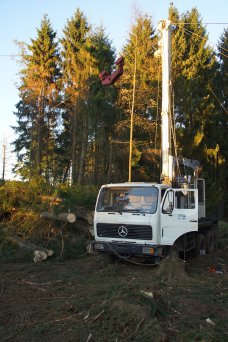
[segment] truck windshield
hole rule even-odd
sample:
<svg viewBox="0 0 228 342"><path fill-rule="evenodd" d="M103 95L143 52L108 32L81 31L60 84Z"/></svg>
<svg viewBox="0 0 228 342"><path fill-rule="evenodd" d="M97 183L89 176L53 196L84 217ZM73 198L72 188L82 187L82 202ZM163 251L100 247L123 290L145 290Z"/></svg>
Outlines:
<svg viewBox="0 0 228 342"><path fill-rule="evenodd" d="M158 195L158 189L155 187L104 187L101 191L98 200L96 210L100 212L106 212L110 211L115 212L130 212L151 213L155 213L157 209Z"/></svg>

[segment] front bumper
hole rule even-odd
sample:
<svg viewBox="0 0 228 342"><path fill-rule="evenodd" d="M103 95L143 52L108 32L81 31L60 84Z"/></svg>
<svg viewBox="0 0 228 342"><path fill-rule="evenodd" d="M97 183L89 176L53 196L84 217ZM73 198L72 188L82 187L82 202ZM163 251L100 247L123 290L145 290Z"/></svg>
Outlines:
<svg viewBox="0 0 228 342"><path fill-rule="evenodd" d="M117 243L119 242L96 241L95 240L92 244L94 250L103 253L115 254L119 255L138 256L150 257L153 256L161 256L162 254L162 248L158 246L141 244Z"/></svg>

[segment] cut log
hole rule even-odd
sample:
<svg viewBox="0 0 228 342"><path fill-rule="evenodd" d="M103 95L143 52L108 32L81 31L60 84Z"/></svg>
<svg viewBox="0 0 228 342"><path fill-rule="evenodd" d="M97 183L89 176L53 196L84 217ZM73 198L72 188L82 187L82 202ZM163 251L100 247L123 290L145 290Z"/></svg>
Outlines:
<svg viewBox="0 0 228 342"><path fill-rule="evenodd" d="M34 256L33 260L35 263L38 262L42 261L47 259L48 256L44 251L40 250L35 250L34 252Z"/></svg>
<svg viewBox="0 0 228 342"><path fill-rule="evenodd" d="M94 215L94 211L85 209L86 208L80 207L74 207L73 210L75 213L77 217L77 218L85 220L91 225L93 224Z"/></svg>
<svg viewBox="0 0 228 342"><path fill-rule="evenodd" d="M34 253L34 262L45 260L48 257L53 255L54 254L53 250L48 249L40 246L35 245L28 241L26 241L16 236L10 235L8 236L6 236L5 239L6 240L22 248L25 248L33 251Z"/></svg>
<svg viewBox="0 0 228 342"><path fill-rule="evenodd" d="M46 218L54 220L67 222L70 223L74 223L76 220L76 215L73 213L63 213L57 214L49 212L41 212L40 217Z"/></svg>

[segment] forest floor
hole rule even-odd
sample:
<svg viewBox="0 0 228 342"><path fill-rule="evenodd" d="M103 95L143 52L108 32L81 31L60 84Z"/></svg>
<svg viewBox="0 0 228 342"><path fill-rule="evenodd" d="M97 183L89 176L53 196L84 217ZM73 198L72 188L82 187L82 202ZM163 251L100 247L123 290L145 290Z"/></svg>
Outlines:
<svg viewBox="0 0 228 342"><path fill-rule="evenodd" d="M48 260L40 263L20 262L0 263L0 340L5 341L80 342L116 342L127 341L150 342L181 341L199 341L203 342L218 341L228 341L228 245L224 243L214 256L202 255L189 260L186 264L186 273L184 277L178 275L170 282L166 282L165 277L159 274L159 267L149 265L140 266L124 262L110 264L100 255L85 255L80 259L62 261ZM218 263L223 273L209 273L209 267Z"/></svg>

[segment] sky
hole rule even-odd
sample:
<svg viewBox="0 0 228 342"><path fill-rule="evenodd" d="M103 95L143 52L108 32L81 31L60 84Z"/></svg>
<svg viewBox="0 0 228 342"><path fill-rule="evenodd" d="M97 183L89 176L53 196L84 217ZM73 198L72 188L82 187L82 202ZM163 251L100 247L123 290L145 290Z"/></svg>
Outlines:
<svg viewBox="0 0 228 342"><path fill-rule="evenodd" d="M44 14L47 14L55 30L60 38L62 31L68 19L72 17L76 9L80 8L92 26L98 26L102 24L106 31L115 48L119 51L126 41L131 25L134 11L134 7L151 16L155 27L160 19L167 19L170 0L64 0L0 0L0 77L1 79L0 86L0 175L1 179L3 167L3 145L6 145L6 161L5 180L13 177L11 170L15 159L12 149L11 143L15 138L14 132L11 127L16 125L14 112L15 106L19 100L17 86L19 82L18 74L20 67L16 58L11 56L19 54L19 50L14 41L30 43L32 38L36 38L36 29L40 27L41 20ZM204 23L228 23L228 0L172 0L173 3L180 13L185 12L193 7L197 7ZM207 28L209 36L209 43L215 46L224 30L228 25L216 24L208 24Z"/></svg>

